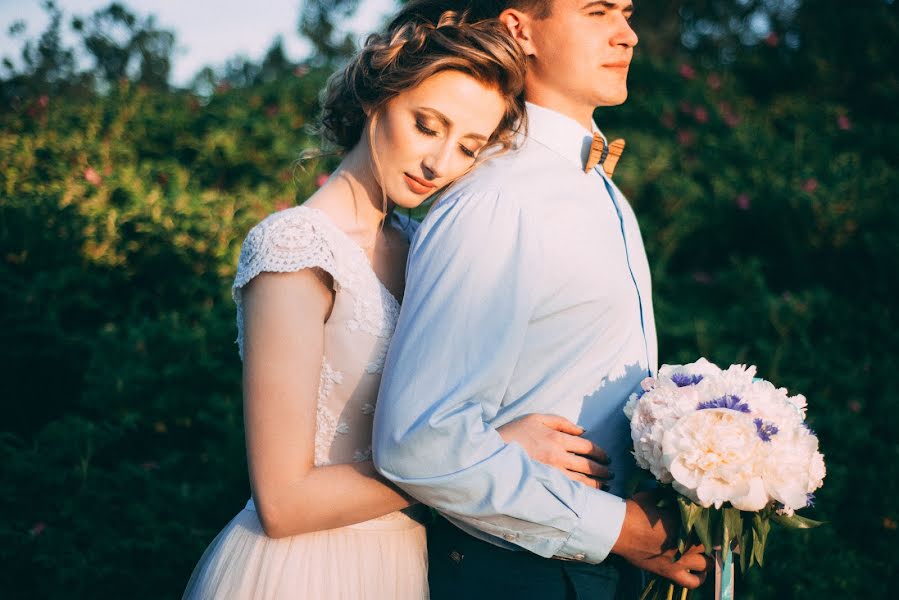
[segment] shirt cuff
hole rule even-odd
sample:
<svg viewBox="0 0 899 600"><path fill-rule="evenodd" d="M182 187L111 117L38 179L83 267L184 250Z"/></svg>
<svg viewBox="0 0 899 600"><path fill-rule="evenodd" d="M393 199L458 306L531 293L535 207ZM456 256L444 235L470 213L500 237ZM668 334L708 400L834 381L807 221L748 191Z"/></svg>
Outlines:
<svg viewBox="0 0 899 600"><path fill-rule="evenodd" d="M578 526L559 550L556 557L593 564L604 562L619 537L623 524L626 510L625 500L610 493L586 489L585 500Z"/></svg>

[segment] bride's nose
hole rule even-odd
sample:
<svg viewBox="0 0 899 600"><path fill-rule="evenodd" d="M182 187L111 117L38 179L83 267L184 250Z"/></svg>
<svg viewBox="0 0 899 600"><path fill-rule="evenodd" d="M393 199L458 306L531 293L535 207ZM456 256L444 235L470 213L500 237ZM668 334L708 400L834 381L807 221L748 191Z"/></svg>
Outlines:
<svg viewBox="0 0 899 600"><path fill-rule="evenodd" d="M422 164L425 176L431 180L440 178L447 174L452 156L453 143L445 142L447 143L435 144L431 151L423 157Z"/></svg>

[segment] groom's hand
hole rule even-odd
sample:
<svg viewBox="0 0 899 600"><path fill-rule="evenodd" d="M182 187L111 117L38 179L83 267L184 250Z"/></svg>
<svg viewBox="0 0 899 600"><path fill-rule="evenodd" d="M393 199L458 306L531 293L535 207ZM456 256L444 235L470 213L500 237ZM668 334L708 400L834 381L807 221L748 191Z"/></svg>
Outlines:
<svg viewBox="0 0 899 600"><path fill-rule="evenodd" d="M679 558L675 560L676 535L679 529L679 516L676 509L661 509L657 507L658 495L652 492L640 492L627 501L625 518L621 533L611 552L621 556L639 568L661 575L677 584L690 589L698 588L705 579L708 571L713 565L712 559L703 554L704 547L700 545L692 546Z"/></svg>
<svg viewBox="0 0 899 600"><path fill-rule="evenodd" d="M564 417L545 414L529 414L514 420L498 428L498 432L506 443L513 441L519 444L532 459L560 469L570 478L600 490L605 482L615 476L609 469L610 460L604 450L589 440L580 436L584 433L584 429Z"/></svg>

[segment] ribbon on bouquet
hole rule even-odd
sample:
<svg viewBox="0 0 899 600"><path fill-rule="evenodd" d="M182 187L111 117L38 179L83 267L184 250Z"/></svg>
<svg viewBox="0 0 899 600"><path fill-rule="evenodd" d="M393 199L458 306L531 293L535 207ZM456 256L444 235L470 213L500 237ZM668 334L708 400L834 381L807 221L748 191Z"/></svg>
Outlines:
<svg viewBox="0 0 899 600"><path fill-rule="evenodd" d="M732 548L725 554L721 548L714 549L715 567L715 600L734 600L734 549Z"/></svg>

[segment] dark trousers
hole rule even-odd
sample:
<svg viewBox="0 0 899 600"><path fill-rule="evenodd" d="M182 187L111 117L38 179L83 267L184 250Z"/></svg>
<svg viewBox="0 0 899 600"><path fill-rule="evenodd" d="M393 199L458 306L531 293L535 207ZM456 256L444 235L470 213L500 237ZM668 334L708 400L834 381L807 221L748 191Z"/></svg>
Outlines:
<svg viewBox="0 0 899 600"><path fill-rule="evenodd" d="M599 565L554 559L547 559L526 551L508 550L470 536L439 516L428 527L428 551L430 596L431 600L494 600L515 599L566 600L613 600L632 597L632 588L618 590L622 572L629 575L630 569L614 557Z"/></svg>

